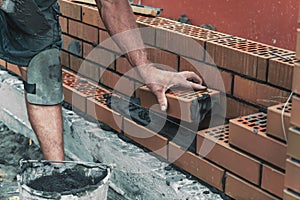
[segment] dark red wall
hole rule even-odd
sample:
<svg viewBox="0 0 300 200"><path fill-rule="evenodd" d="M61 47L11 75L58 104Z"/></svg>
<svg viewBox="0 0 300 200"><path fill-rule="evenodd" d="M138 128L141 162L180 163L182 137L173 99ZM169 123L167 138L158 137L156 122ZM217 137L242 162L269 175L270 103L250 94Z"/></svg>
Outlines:
<svg viewBox="0 0 300 200"><path fill-rule="evenodd" d="M173 19L177 19L184 12L194 25L211 24L216 27L218 31L234 35L276 46L292 50L295 50L296 42L296 35L299 1L300 0L218 0L141 0L141 4L155 7L159 7L164 9L161 16Z"/></svg>

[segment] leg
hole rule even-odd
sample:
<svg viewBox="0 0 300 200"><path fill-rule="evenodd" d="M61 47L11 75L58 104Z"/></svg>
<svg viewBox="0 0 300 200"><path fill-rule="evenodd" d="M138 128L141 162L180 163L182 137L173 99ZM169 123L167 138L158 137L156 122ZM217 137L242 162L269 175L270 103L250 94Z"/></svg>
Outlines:
<svg viewBox="0 0 300 200"><path fill-rule="evenodd" d="M27 107L28 117L32 127L37 136L43 153L44 159L49 160L64 160L63 134L62 107L60 103L53 105L41 105L29 103L27 99L27 93L25 93L26 105ZM26 68L20 67L21 72L23 80L27 81L27 75Z"/></svg>

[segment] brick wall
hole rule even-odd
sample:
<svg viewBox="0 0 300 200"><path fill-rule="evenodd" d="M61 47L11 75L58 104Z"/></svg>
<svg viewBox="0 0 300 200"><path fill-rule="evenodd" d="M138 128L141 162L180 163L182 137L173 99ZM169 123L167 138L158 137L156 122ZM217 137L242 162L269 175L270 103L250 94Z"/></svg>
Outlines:
<svg viewBox="0 0 300 200"><path fill-rule="evenodd" d="M192 133L195 138L195 151L184 151L181 145L171 140L167 137L140 125L127 118L122 114L109 109L105 103L103 94L108 93L121 80L119 91L126 94L130 91L137 89L140 83L128 62L114 43L105 46L97 45L107 39L108 35L95 7L75 3L64 0L60 0L62 14L60 18L63 34L64 45L61 51L62 64L65 69L63 73L65 101L71 104L78 109L113 128L117 133L127 137L157 154L166 160L173 163L198 178L215 187L219 190L236 199L276 199L281 198L285 195L298 196L288 190L284 191L284 180L286 167L291 172L299 168L298 164L294 159L299 157L298 148L286 145L286 139L283 135L280 117L284 105L277 105L286 101L293 84L293 90L299 94L298 83L292 76L299 73L294 52L251 41L221 33L207 30L158 17L154 18L142 16L137 16L138 27L149 27L148 31L142 30L142 35L148 48L149 59L156 63L167 65L173 70L179 71L192 70L204 77L213 89L219 89L217 78L221 77L224 84L223 92L227 95L227 109L226 116L231 119L230 124L223 126ZM291 110L291 104L284 114L286 127L290 124L298 126L297 109ZM215 144L214 148L203 158L201 147L204 140ZM292 179L285 186L298 192L297 179L288 173L287 179ZM0 64L10 71L19 75L19 71L15 65L1 61ZM219 69L220 76L215 76L210 70L203 72L202 69ZM298 97L294 97L293 108L300 106ZM286 150L295 157L286 161ZM297 139L299 134L297 129L292 129L293 135ZM262 111L266 112L268 107L268 123L266 114L257 112ZM189 51L197 47L201 47L199 51ZM234 119L239 116L246 117ZM258 113L254 115L247 114Z"/></svg>
<svg viewBox="0 0 300 200"><path fill-rule="evenodd" d="M231 118L260 111L266 111L266 107L285 101L291 88L291 83L293 71L293 63L295 60L295 53L290 51L251 41L221 33L202 29L194 26L186 25L168 19L137 16L137 22L140 27L150 27L146 31L142 31L142 35L147 46L149 54L149 59L156 63L170 66L173 69L179 71L190 70L202 72L199 66L205 65L213 68L215 63L219 70L224 83L225 91L227 95L227 118ZM63 32L64 46L61 52L63 66L77 72L84 59L89 60L91 56L87 56L93 48L108 38L108 34L98 14L97 8L91 6L83 5L67 1L61 1L61 9L62 15L60 19ZM84 65L88 65L88 67L81 67L81 74L110 88L112 88L121 76L132 68L124 57L118 53L118 48L112 44L110 49L104 48L99 50L103 56L91 64L85 60ZM173 44L176 38L196 41L205 51L198 53L189 52L189 55L185 55L188 51L189 46L177 46ZM126 78L131 86L135 81L130 74L126 74ZM105 73L100 80L96 77ZM106 77L109 73L110 78ZM195 65L194 62L200 63ZM97 48L101 48L100 44Z"/></svg>

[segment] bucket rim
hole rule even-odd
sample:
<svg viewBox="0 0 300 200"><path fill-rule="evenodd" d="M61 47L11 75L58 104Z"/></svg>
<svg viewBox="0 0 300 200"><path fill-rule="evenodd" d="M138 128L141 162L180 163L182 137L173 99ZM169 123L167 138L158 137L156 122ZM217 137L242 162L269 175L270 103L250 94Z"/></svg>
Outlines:
<svg viewBox="0 0 300 200"><path fill-rule="evenodd" d="M28 192L33 194L37 196L43 197L49 199L60 199L61 197L62 196L67 195L71 195L79 193L81 193L93 190L98 188L102 186L105 186L109 184L109 179L111 176L111 166L107 165L105 165L102 163L85 162L81 161L59 161L66 164L72 164L81 165L92 168L99 168L106 171L106 174L104 178L94 185L90 185L70 191L60 192L50 192L38 190L32 188L25 184L21 175L21 173L23 173L25 169L22 169L17 175L17 179L19 186L20 187ZM55 162L57 161L49 160L22 160L24 161L20 161L20 168L22 168L23 167L25 163L31 163L50 164L50 162ZM41 167L43 166L38 166Z"/></svg>

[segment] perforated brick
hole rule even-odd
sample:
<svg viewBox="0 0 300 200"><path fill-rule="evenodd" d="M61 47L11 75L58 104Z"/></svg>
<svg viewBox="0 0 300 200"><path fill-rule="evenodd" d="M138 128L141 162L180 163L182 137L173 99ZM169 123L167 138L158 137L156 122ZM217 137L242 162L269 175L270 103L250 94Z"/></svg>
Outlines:
<svg viewBox="0 0 300 200"><path fill-rule="evenodd" d="M290 125L290 119L291 115L292 105L291 103L288 103L284 111L283 115L284 121L284 125L286 136L284 134L282 123L282 112L285 104L281 104L273 106L268 108L268 112L267 114L268 118L267 125L267 134L280 139L286 141L286 138L288 136L289 129Z"/></svg>
<svg viewBox="0 0 300 200"><path fill-rule="evenodd" d="M226 69L232 70L239 73L256 78L260 80L266 80L267 67L269 59L289 54L292 52L287 50L277 48L267 45L248 40L242 38L234 37L212 41L208 41L206 50L212 58L216 65Z"/></svg>
<svg viewBox="0 0 300 200"><path fill-rule="evenodd" d="M288 141L287 154L292 157L296 159L300 160L300 129L297 127L291 127L289 130L289 136Z"/></svg>
<svg viewBox="0 0 300 200"><path fill-rule="evenodd" d="M110 93L108 91L96 85L91 83L86 80L79 77L72 73L68 73L65 69L62 73L63 77L63 85L64 101L65 101L70 104L77 108L83 112L86 112L86 98L89 97L96 96L100 96L106 93Z"/></svg>
<svg viewBox="0 0 300 200"><path fill-rule="evenodd" d="M294 68L294 64L297 60L295 57L295 53L290 54L292 55L287 55L270 59L269 63L268 76L268 82L274 85L282 87L290 90L292 87L292 81Z"/></svg>
<svg viewBox="0 0 300 200"><path fill-rule="evenodd" d="M198 115L201 115L200 110L198 113L197 110L200 106L206 105L206 107L209 107L210 102L219 102L219 91L209 89L204 91L194 91L183 89L175 89L175 88L166 92L166 96L168 101L168 105L167 114L171 116L188 122L192 122L197 119ZM141 99L141 106L147 108L154 108L152 109L158 112L161 112L155 95L145 86L142 86L136 91L137 97ZM155 105L157 106L152 106Z"/></svg>
<svg viewBox="0 0 300 200"><path fill-rule="evenodd" d="M258 113L238 118L230 120L230 124L229 125L230 129L230 133L229 140L230 144L261 159L273 164L282 169L285 169L285 164L287 148L286 144L278 141L266 135L267 118L266 114L262 113Z"/></svg>
<svg viewBox="0 0 300 200"><path fill-rule="evenodd" d="M206 151L209 151L208 154L204 155L203 156L229 171L230 171L257 185L259 184L260 174L260 162L244 153L233 148L229 144L229 125L226 125L200 131L198 132L197 137L197 154L206 153Z"/></svg>

